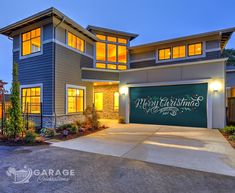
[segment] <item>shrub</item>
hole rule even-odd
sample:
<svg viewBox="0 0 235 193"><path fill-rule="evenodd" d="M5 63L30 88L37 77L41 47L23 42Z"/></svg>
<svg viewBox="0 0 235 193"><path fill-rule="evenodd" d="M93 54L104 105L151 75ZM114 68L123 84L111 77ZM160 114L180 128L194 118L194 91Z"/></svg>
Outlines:
<svg viewBox="0 0 235 193"><path fill-rule="evenodd" d="M231 141L235 142L235 135L231 135L231 137L230 135L228 139Z"/></svg>
<svg viewBox="0 0 235 193"><path fill-rule="evenodd" d="M34 130L27 130L26 133L25 137L25 141L26 143L30 143L30 144L35 142L37 136Z"/></svg>
<svg viewBox="0 0 235 193"><path fill-rule="evenodd" d="M223 130L222 128L222 132L229 135L233 135L235 132L235 126L226 126Z"/></svg>
<svg viewBox="0 0 235 193"><path fill-rule="evenodd" d="M76 134L78 132L78 128L77 125L73 124L72 123L70 129L69 127L69 132L72 134Z"/></svg>
<svg viewBox="0 0 235 193"><path fill-rule="evenodd" d="M45 136L49 137L53 137L55 134L55 130L51 128L47 128L49 129L46 129L45 134Z"/></svg>
<svg viewBox="0 0 235 193"><path fill-rule="evenodd" d="M119 117L119 123L121 124L125 124L125 118L123 117Z"/></svg>
<svg viewBox="0 0 235 193"><path fill-rule="evenodd" d="M84 126L92 129L98 129L100 124L98 120L98 118L97 111L95 109L94 104L92 107L88 106L84 112L85 117L85 121Z"/></svg>

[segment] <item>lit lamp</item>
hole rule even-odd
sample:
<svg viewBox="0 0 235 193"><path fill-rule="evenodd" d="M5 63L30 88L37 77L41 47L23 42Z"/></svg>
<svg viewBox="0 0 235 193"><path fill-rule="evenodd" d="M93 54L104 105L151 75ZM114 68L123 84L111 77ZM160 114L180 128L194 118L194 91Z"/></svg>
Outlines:
<svg viewBox="0 0 235 193"><path fill-rule="evenodd" d="M128 87L124 86L123 85L120 89L120 94L124 96L127 95L128 91Z"/></svg>
<svg viewBox="0 0 235 193"><path fill-rule="evenodd" d="M213 82L211 85L212 90L215 92L219 92L222 86L221 83L216 81L217 82Z"/></svg>

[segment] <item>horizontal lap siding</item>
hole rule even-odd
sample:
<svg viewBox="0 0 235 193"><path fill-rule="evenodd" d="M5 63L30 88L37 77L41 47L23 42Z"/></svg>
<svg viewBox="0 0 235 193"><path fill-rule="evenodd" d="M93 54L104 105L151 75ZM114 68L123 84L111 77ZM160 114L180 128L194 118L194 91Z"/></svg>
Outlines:
<svg viewBox="0 0 235 193"><path fill-rule="evenodd" d="M55 100L56 105L55 106L57 115L62 115L66 113L66 84L69 84L79 86L85 86L86 88L87 94L86 92L87 98L87 105L91 105L93 100L93 84L89 82L82 82L81 77L81 66L93 66L93 60L72 50L58 44L56 44L56 67L55 71L56 79L56 83L55 87L56 93L56 102Z"/></svg>
<svg viewBox="0 0 235 193"><path fill-rule="evenodd" d="M214 59L222 58L221 57L221 52L219 51L215 51L211 52L208 52L206 53L206 57L190 59L191 58L183 60L171 61L157 63L156 60L152 60L137 62L131 62L130 64L130 68L139 68L153 66L170 65L170 64L175 65L173 64L183 63L199 61Z"/></svg>
<svg viewBox="0 0 235 193"><path fill-rule="evenodd" d="M13 53L14 61L18 63L19 73L19 80L21 85L36 84L42 83L43 85L43 114L46 115L52 115L53 90L52 89L53 72L52 68L53 56L53 43L48 43L43 45L43 54L38 56L31 57L19 60L19 51Z"/></svg>

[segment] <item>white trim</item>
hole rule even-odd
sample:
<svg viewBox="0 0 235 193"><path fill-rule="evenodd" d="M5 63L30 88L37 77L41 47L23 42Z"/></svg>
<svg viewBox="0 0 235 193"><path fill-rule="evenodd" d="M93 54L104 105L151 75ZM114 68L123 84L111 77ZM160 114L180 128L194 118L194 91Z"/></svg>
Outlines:
<svg viewBox="0 0 235 193"><path fill-rule="evenodd" d="M84 67L80 69L83 70L92 71L105 72L112 72L117 73L122 71L120 70L115 70L109 69L105 69L91 68Z"/></svg>
<svg viewBox="0 0 235 193"><path fill-rule="evenodd" d="M235 72L235 69L228 69L230 70L226 70L226 72Z"/></svg>
<svg viewBox="0 0 235 193"><path fill-rule="evenodd" d="M126 96L126 115L125 120L126 118L126 123L129 123L130 111L130 98L129 94L131 86L132 87L139 87L156 86L166 86L175 85L192 84L206 83L208 84L207 99L207 128L212 128L212 93L209 92L209 81L213 79L197 79L195 80L191 80L177 81L163 82L145 83L133 84L129 84L125 85L128 87L128 92Z"/></svg>
<svg viewBox="0 0 235 193"><path fill-rule="evenodd" d="M68 84L66 84L66 89L65 91L66 95L65 93L66 100L65 98L66 104L65 106L66 110L65 108L66 115L79 114L83 113L86 108L86 87L84 86L80 86ZM68 108L67 110L68 106L68 88L72 88L85 90L84 91L83 95L84 94L83 98L84 102L83 112L73 113L68 113Z"/></svg>
<svg viewBox="0 0 235 193"><path fill-rule="evenodd" d="M163 68L169 68L183 66L195 65L202 64L206 64L216 62L224 62L228 60L228 58L222 58L218 59L204 60L192 62L188 62L175 64L163 65L157 66L145 67L141 68L129 69L121 71L117 71L123 73L135 71L149 70Z"/></svg>
<svg viewBox="0 0 235 193"><path fill-rule="evenodd" d="M95 79L82 79L82 81L91 82L108 82L119 83L120 81L109 80Z"/></svg>
<svg viewBox="0 0 235 193"><path fill-rule="evenodd" d="M41 55L43 54L43 26L40 26L28 31L29 32L35 29L40 28L40 51L38 52L33 53L23 56L22 55L22 34L27 33L27 31L19 34L19 45L20 43L19 47L20 45L19 50L19 58L20 60L29 58Z"/></svg>
<svg viewBox="0 0 235 193"><path fill-rule="evenodd" d="M217 51L221 51L221 49L219 48L214 48L210 49L206 49L205 52L212 52Z"/></svg>

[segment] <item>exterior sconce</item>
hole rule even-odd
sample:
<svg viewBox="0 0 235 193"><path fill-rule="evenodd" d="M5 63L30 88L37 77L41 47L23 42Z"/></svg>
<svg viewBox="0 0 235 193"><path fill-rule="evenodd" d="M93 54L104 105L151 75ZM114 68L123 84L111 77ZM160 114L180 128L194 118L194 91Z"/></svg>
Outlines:
<svg viewBox="0 0 235 193"><path fill-rule="evenodd" d="M124 96L127 95L128 91L128 87L124 86L123 85L120 89L120 94Z"/></svg>
<svg viewBox="0 0 235 193"><path fill-rule="evenodd" d="M220 91L222 86L220 82L216 81L211 83L211 88L213 92L219 92Z"/></svg>

